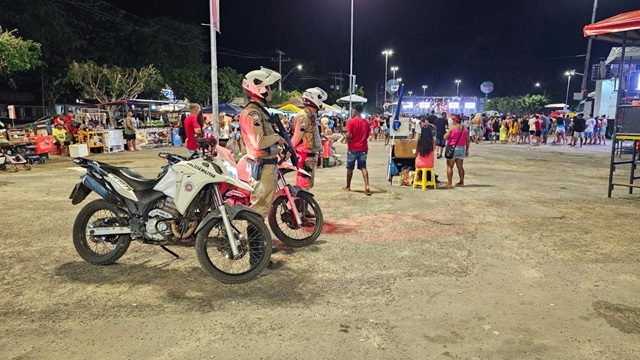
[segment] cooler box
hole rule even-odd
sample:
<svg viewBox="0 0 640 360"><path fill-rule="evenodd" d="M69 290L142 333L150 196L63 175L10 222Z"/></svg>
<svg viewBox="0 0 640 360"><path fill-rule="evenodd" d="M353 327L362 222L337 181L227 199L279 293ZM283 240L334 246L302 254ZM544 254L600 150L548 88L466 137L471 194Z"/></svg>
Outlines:
<svg viewBox="0 0 640 360"><path fill-rule="evenodd" d="M180 137L180 130L177 128L173 129L172 129L171 133L172 137L172 142L174 146L181 146L183 145L182 140Z"/></svg>
<svg viewBox="0 0 640 360"><path fill-rule="evenodd" d="M77 144L73 145L69 145L69 153L70 157L74 158L79 157L85 157L89 155L89 151L87 145L88 144Z"/></svg>

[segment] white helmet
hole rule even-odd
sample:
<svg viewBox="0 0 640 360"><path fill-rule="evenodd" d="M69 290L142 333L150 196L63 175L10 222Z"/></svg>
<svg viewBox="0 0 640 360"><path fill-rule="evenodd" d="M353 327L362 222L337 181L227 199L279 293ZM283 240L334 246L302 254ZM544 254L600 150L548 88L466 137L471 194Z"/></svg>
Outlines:
<svg viewBox="0 0 640 360"><path fill-rule="evenodd" d="M281 79L281 75L274 71L267 68L262 67L261 69L249 72L244 78L242 84L243 88L250 93L254 95L262 98L266 98L267 94L267 88L275 83Z"/></svg>
<svg viewBox="0 0 640 360"><path fill-rule="evenodd" d="M328 97L327 93L322 89L318 87L310 88L305 91L302 97L303 104L306 106L312 106L319 110L321 110L323 106L323 101L327 101Z"/></svg>

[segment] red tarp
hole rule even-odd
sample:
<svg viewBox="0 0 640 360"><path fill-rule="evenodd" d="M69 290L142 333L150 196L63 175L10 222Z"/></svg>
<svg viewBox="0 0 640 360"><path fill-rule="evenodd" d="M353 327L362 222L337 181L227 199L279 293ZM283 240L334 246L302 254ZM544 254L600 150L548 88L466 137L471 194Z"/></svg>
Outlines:
<svg viewBox="0 0 640 360"><path fill-rule="evenodd" d="M600 40L621 43L622 41L622 34L627 31L627 41L629 45L640 43L640 10L624 13L590 25L585 26L583 32L585 37L593 37Z"/></svg>

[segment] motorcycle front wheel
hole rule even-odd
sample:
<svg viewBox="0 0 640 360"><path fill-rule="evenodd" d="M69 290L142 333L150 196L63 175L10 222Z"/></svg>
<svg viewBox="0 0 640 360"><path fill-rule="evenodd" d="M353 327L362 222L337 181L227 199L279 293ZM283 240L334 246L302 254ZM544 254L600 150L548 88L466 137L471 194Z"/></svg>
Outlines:
<svg viewBox="0 0 640 360"><path fill-rule="evenodd" d="M268 264L272 250L271 234L260 216L247 211L241 211L231 222L231 226L238 245L238 254L234 258L223 220L219 218L211 219L196 236L196 254L202 268L205 272L219 281L226 284L235 284L247 282L257 277Z"/></svg>
<svg viewBox="0 0 640 360"><path fill-rule="evenodd" d="M322 232L323 222L323 216L320 207L312 195L301 191L294 200L296 206L299 214L302 218L302 226L296 223L292 207L285 195L281 196L275 199L268 215L269 225L276 237L278 239L287 245L293 247L302 247L307 246L316 241Z"/></svg>
<svg viewBox="0 0 640 360"><path fill-rule="evenodd" d="M77 253L86 261L95 265L109 265L114 263L125 254L130 244L131 239L129 235L118 235L96 236L90 234L91 229L102 227L114 227L127 226L126 221L120 214L121 214L117 207L104 200L96 200L87 204L79 213L74 223L73 230L73 240Z"/></svg>

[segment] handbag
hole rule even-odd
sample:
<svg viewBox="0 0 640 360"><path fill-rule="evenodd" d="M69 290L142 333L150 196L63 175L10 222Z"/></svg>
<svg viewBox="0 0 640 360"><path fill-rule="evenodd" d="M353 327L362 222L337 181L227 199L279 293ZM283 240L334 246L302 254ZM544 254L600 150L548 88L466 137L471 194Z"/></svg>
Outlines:
<svg viewBox="0 0 640 360"><path fill-rule="evenodd" d="M461 131L459 136L454 146L448 145L445 148L445 155L444 153L445 158L449 160L454 158L454 151L458 144L464 132L464 127L462 131Z"/></svg>

